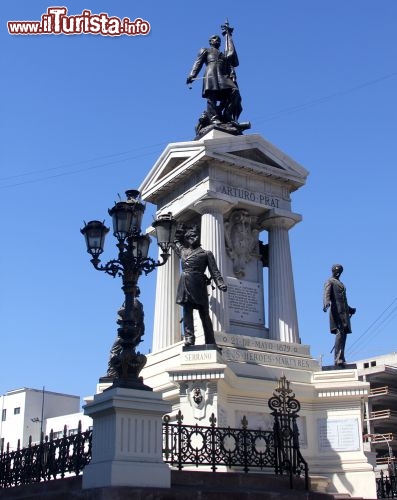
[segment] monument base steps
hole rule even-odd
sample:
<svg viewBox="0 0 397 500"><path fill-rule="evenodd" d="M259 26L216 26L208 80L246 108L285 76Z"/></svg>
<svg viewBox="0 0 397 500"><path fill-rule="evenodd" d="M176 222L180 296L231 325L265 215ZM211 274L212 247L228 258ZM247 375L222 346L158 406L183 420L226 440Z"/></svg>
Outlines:
<svg viewBox="0 0 397 500"><path fill-rule="evenodd" d="M354 499L348 495L323 493L312 491L305 491L303 480L294 478L294 489L290 489L288 477L265 474L221 473L190 471L171 471L171 489L162 488L106 487L82 490L82 476L62 479L30 485L24 485L0 491L0 499L41 500L187 500L285 500L289 499L316 500L331 500ZM354 500L359 500L357 496Z"/></svg>

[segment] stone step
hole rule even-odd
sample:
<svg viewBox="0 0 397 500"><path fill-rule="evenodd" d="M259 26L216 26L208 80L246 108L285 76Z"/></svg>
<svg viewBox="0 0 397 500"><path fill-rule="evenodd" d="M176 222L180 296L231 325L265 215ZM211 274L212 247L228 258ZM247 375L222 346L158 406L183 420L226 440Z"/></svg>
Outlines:
<svg viewBox="0 0 397 500"><path fill-rule="evenodd" d="M289 476L282 476L266 473L251 473L247 474L239 472L205 472L194 469L190 470L184 469L182 471L174 470L171 473L171 481L173 486L178 487L184 487L201 488L205 489L212 488L245 489L267 489L276 488L279 490L290 490ZM293 489L300 490L304 490L304 479L293 477Z"/></svg>
<svg viewBox="0 0 397 500"><path fill-rule="evenodd" d="M37 500L288 500L292 499L301 500L364 500L339 494L329 494L304 490L304 480L294 478L294 489L289 489L289 477L266 474L255 474L189 471L183 471L171 471L172 487L168 489L154 488L114 487L98 488L87 490L81 490L82 477L73 477L0 490L0 499Z"/></svg>

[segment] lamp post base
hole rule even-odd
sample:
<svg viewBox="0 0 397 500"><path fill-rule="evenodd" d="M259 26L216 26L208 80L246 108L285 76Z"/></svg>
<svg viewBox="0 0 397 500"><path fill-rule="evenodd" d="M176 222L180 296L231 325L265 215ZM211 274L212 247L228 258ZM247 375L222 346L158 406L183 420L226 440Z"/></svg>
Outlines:
<svg viewBox="0 0 397 500"><path fill-rule="evenodd" d="M110 376L106 375L99 378L99 384L108 386L105 390L109 390L112 388L117 387L133 389L138 390L153 391L152 388L144 384L141 378L137 379L133 378L129 379L117 378Z"/></svg>
<svg viewBox="0 0 397 500"><path fill-rule="evenodd" d="M84 413L93 417L92 461L84 468L83 479L83 489L110 486L135 486L146 487L153 486L165 488L170 488L170 468L163 462L162 451L162 416L171 411L171 405L162 400L161 394L144 390L119 387L112 387L102 393L94 396L94 401L84 406Z"/></svg>

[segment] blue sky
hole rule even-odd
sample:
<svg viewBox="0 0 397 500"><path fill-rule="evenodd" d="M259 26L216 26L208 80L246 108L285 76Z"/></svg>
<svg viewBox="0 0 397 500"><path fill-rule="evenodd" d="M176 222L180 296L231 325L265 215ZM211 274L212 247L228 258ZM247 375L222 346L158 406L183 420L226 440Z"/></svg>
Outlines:
<svg viewBox="0 0 397 500"><path fill-rule="evenodd" d="M290 233L301 339L316 357L324 354L324 364L330 363L333 338L328 332L328 317L322 311L322 288L333 263L342 263L350 305L357 307L347 351L349 361L397 350L396 235L395 198L397 143L397 2L393 0L284 0L220 1L208 5L178 1L74 0L63 3L74 16L86 9L119 17L142 18L152 24L149 36L51 35L9 36L6 23L10 20L39 20L51 4L37 0L16 0L1 3L0 158L0 196L2 212L0 311L1 353L0 392L24 386L82 395L93 394L98 377L106 372L108 353L116 333L116 312L122 301L121 282L92 269L80 231L84 220L108 219L107 210L124 190L138 187L167 143L193 139L196 120L204 106L198 82L189 90L184 82L198 51L227 18L235 29L234 38L240 61L237 75L245 109L239 119L252 121L251 133L259 133L310 171L306 186L293 194L292 208L304 218ZM151 346L155 273L140 281L146 316L146 335L140 350L147 353ZM108 236L104 260L117 256L113 236ZM144 226L149 224L155 207L147 206Z"/></svg>

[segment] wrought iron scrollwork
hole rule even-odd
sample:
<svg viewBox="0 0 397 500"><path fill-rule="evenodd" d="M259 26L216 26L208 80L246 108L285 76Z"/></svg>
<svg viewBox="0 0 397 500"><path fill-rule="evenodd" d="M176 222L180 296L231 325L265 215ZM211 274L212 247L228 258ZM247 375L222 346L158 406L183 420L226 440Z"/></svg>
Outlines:
<svg viewBox="0 0 397 500"><path fill-rule="evenodd" d="M300 452L299 439L299 432L297 423L298 413L301 407L299 401L295 398L295 394L290 387L290 382L283 375L278 382L278 386L273 393L273 397L269 399L268 404L274 418L274 431L276 462L276 473L281 474L285 473L289 474L291 488L294 475L304 475L306 487L308 489L308 466Z"/></svg>
<svg viewBox="0 0 397 500"><path fill-rule="evenodd" d="M248 422L244 417L241 429L216 427L217 419L213 413L209 420L209 426L183 425L183 415L179 412L176 417L176 423L171 423L169 416L165 416L163 421L164 449L165 461L181 470L187 465L204 466L210 466L214 472L221 466L242 470L247 473L250 469L257 469L274 468L275 461L273 431L251 430L247 428Z"/></svg>
<svg viewBox="0 0 397 500"><path fill-rule="evenodd" d="M272 415L279 415L290 416L297 415L300 410L300 405L299 401L295 398L295 394L290 387L290 383L284 375L280 378L278 382L278 386L275 390L272 397L269 399L268 403L269 407L272 411Z"/></svg>

